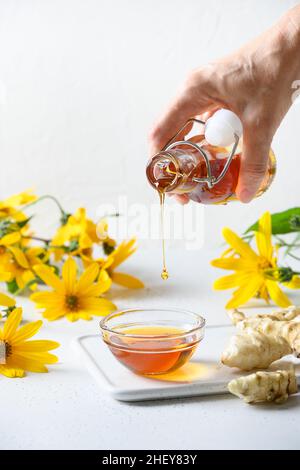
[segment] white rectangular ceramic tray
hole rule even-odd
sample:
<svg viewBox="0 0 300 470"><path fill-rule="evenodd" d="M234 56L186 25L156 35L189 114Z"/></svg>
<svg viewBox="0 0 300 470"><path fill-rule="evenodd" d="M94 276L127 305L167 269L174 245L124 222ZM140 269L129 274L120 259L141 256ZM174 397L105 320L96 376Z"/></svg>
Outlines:
<svg viewBox="0 0 300 470"><path fill-rule="evenodd" d="M116 399L122 401L132 401L153 400L184 397L222 394L227 393L227 385L229 381L244 374L240 371L221 365L219 359L228 339L237 330L231 326L218 326L216 327L206 327L205 337L199 346L191 361L176 372L167 376L151 378L136 375L119 363L114 357L102 340L100 334L79 337L74 340L74 344L88 370L98 383L101 390ZM291 361L295 363L298 381L300 385L300 361L290 356L278 362L271 367L282 368L287 367Z"/></svg>

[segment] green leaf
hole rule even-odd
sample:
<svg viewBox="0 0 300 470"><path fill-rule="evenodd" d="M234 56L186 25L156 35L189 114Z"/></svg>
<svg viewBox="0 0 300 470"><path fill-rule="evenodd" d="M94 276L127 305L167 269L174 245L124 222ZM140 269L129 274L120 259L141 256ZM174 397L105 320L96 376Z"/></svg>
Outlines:
<svg viewBox="0 0 300 470"><path fill-rule="evenodd" d="M271 215L272 227L272 234L274 235L285 234L289 233L300 232L300 207L294 207L296 208L289 209L285 211L277 213ZM247 229L245 233L247 233L258 230L258 221L257 221Z"/></svg>
<svg viewBox="0 0 300 470"><path fill-rule="evenodd" d="M6 281L7 288L9 292L9 293L13 294L17 292L19 289L18 285L17 284L15 278L14 280L7 282Z"/></svg>
<svg viewBox="0 0 300 470"><path fill-rule="evenodd" d="M0 238L1 238L6 235L6 234L10 232L10 228L13 224L10 219L4 219L0 221Z"/></svg>
<svg viewBox="0 0 300 470"><path fill-rule="evenodd" d="M22 228L27 225L32 218L34 216L31 216L27 218L22 221L17 222L18 227L21 228Z"/></svg>
<svg viewBox="0 0 300 470"><path fill-rule="evenodd" d="M70 213L62 212L62 214L60 218L60 222L62 226L66 225L70 216L73 214Z"/></svg>
<svg viewBox="0 0 300 470"><path fill-rule="evenodd" d="M78 249L79 248L79 244L78 240L71 240L69 245L68 250L70 252L72 252Z"/></svg>

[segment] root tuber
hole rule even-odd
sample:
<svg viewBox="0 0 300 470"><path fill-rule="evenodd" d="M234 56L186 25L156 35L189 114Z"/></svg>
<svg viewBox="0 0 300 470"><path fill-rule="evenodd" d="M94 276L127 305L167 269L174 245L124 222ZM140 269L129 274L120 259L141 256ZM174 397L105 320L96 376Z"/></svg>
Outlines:
<svg viewBox="0 0 300 470"><path fill-rule="evenodd" d="M282 403L286 401L289 395L297 392L297 383L294 369L289 370L283 370L271 372L260 371L247 376L232 380L228 385L228 390L233 394L241 398L247 403L271 402Z"/></svg>
<svg viewBox="0 0 300 470"><path fill-rule="evenodd" d="M282 337L287 341L295 355L298 357L300 356L300 308L293 306L281 311L265 315L257 315L253 317L247 317L241 312L237 310L231 311L229 315L234 325L238 326L238 329L243 331L249 328L254 329L269 336L278 337Z"/></svg>
<svg viewBox="0 0 300 470"><path fill-rule="evenodd" d="M268 368L271 363L283 357L284 356L292 353L292 349L288 342L283 337L263 333L252 328L246 328L231 338L228 346L222 354L221 361L224 365L231 367L236 367L242 370L249 371L255 369L263 369Z"/></svg>

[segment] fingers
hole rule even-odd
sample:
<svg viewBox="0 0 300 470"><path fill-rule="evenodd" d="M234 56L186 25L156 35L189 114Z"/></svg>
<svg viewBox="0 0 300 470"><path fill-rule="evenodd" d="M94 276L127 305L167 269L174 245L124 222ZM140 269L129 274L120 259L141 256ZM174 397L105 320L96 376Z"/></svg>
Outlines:
<svg viewBox="0 0 300 470"><path fill-rule="evenodd" d="M201 73L194 73L188 81L183 90L171 104L163 115L154 126L149 136L150 154L153 155L162 149L165 145L185 123L188 119L206 111L211 106L211 102L205 95L204 79L202 78Z"/></svg>
<svg viewBox="0 0 300 470"><path fill-rule="evenodd" d="M243 148L239 178L238 185L236 189L237 198L242 202L247 203L253 199L261 185L267 170L268 160L271 141L267 139L256 130L246 129L244 133L243 144Z"/></svg>
<svg viewBox="0 0 300 470"><path fill-rule="evenodd" d="M180 195L174 195L174 197L176 200L178 202L183 205L187 205L185 204L189 203L189 199L188 195L184 194Z"/></svg>
<svg viewBox="0 0 300 470"><path fill-rule="evenodd" d="M168 193L167 194L168 196L174 199L178 202L183 205L187 204L190 200L188 196L189 195L184 194Z"/></svg>

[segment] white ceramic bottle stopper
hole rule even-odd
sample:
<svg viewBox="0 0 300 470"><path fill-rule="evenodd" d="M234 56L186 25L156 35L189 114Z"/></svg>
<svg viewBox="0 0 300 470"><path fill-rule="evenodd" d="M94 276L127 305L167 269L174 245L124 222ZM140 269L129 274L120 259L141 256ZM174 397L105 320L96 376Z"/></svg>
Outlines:
<svg viewBox="0 0 300 470"><path fill-rule="evenodd" d="M224 109L220 109L211 117L207 121L205 125L205 138L208 143L214 146L226 147L229 146L235 142L235 134L240 138L242 134L243 130L242 122L236 114L229 110Z"/></svg>

